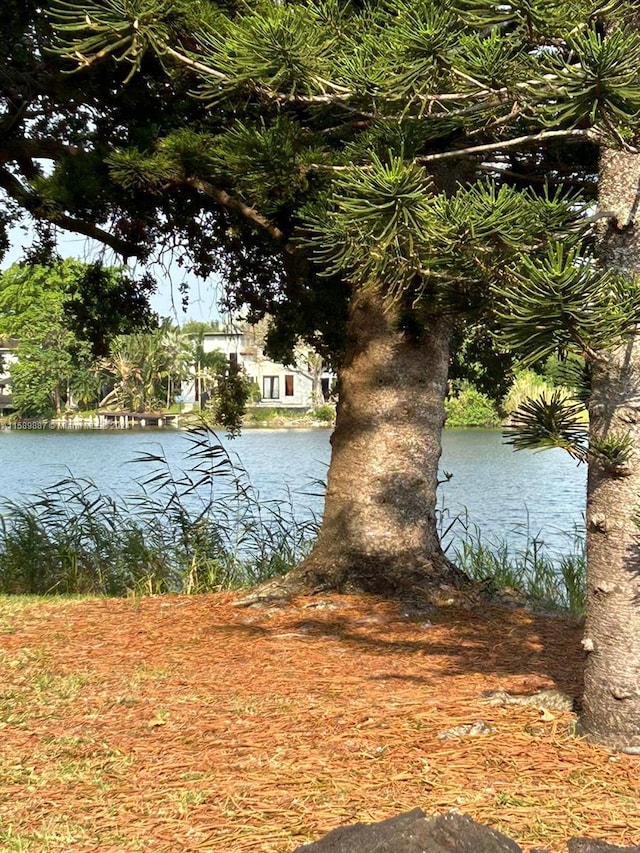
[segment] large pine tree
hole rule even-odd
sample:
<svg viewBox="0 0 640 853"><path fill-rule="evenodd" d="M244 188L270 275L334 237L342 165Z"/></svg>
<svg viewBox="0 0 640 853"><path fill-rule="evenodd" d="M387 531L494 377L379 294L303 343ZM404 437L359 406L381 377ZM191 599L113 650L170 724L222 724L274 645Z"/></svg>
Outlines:
<svg viewBox="0 0 640 853"><path fill-rule="evenodd" d="M31 33L41 33L38 61L58 72L60 60L77 73L63 79L65 152L43 153L42 140L53 133L57 112L51 109L39 137L21 111L28 92L9 98L14 145L3 158L2 186L20 204L63 227L94 217L114 248L143 255L169 240L186 245L198 271L224 270L231 305L249 305L254 316L272 315L271 347L281 353L299 334L339 356L340 398L322 530L312 556L285 583L286 590L317 586L405 593L463 580L441 555L435 528L435 491L451 337L469 318L496 327L531 360L575 348L589 357L625 338L636 316L636 289L630 279L610 274L589 252L589 220L613 217L606 209L585 219L581 203L554 185L593 187L599 145L624 150L633 147L640 104L640 42L631 18L636 4L622 0L516 0L504 4L473 0L348 3L341 0L210 2L202 0L56 0L32 7L15 40L29 54ZM600 441L596 452L612 469L621 468L621 442ZM569 415L561 409L547 430L542 441L562 440ZM82 175L96 180L96 191L83 201L70 191ZM48 177L34 172L36 156L52 156L56 168ZM46 50L52 23L58 36L53 55ZM81 127L69 118L72 107L86 119ZM30 100L32 110L43 101L37 93ZM34 135L40 148L25 146Z"/></svg>

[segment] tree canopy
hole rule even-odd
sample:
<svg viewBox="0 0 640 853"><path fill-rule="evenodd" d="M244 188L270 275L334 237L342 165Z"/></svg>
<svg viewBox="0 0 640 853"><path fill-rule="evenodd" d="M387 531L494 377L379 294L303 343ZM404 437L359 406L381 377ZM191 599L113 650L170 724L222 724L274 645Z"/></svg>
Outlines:
<svg viewBox="0 0 640 853"><path fill-rule="evenodd" d="M0 274L0 337L17 339L17 361L11 368L14 407L22 414L29 416L48 416L59 410L71 391L79 401L96 403L100 395L100 383L96 378L94 364L96 357L106 355L115 336L130 333L135 329L146 329L158 323L148 304L148 282L137 283L120 268L104 268L99 264L85 264L78 261L67 260L45 265L15 265Z"/></svg>
<svg viewBox="0 0 640 853"><path fill-rule="evenodd" d="M477 0L386 3L294 2L221 3L97 0L82 3L54 0L43 5L12 3L3 24L7 49L0 184L13 201L43 221L93 234L124 255L145 257L153 249L189 250L188 264L201 273L224 272L229 306L249 305L253 314L273 316L272 349L280 358L299 334L338 353L349 290L344 280L384 283L385 291L427 309L435 297L455 300L469 312L495 311L526 330L509 334L509 344L526 342L531 319L525 307L513 304L519 285L490 289L487 274L505 265L505 249L522 256L542 250L541 268L568 269L574 256L545 256L545 233L583 249L584 232L576 225L574 200L556 195L553 184L577 185L593 193L598 143L627 144L640 103L637 75L640 41L630 22L634 4L591 0L519 2L497 5ZM534 305L552 305L557 348L577 321L562 307L568 286L576 302L593 296L593 284L585 273L560 287L545 276ZM454 199L445 199L438 189L443 180L462 183ZM523 198L509 193L505 187L535 187L526 213ZM476 180L485 175L502 185L502 191ZM616 21L616 31L605 34L607 21ZM48 158L52 169L43 171L40 158Z"/></svg>

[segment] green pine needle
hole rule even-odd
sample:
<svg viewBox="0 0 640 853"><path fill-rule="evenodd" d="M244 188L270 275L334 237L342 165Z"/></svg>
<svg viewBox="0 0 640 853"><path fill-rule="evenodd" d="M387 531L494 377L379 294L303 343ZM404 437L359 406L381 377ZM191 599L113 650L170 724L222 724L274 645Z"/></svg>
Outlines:
<svg viewBox="0 0 640 853"><path fill-rule="evenodd" d="M509 426L503 431L508 444L512 444L515 450L542 450L554 448L563 448L575 459L583 463L587 458L587 427L585 421L585 411L582 405L571 400L556 389L549 398L544 394L538 399L531 399L522 404L513 414Z"/></svg>

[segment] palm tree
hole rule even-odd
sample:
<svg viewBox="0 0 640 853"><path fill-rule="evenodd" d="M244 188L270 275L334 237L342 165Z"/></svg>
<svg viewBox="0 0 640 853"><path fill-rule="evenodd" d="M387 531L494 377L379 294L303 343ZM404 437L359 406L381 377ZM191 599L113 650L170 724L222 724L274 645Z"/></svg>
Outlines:
<svg viewBox="0 0 640 853"><path fill-rule="evenodd" d="M114 388L102 403L139 412L160 407L164 396L162 381L166 373L166 357L159 333L155 332L117 336L112 343L109 357L101 363L101 367L115 378Z"/></svg>
<svg viewBox="0 0 640 853"><path fill-rule="evenodd" d="M161 329L162 343L166 358L166 371L165 375L167 382L166 406L168 410L175 396L175 389L181 385L188 377L195 358L195 347L193 341L176 327L168 323Z"/></svg>

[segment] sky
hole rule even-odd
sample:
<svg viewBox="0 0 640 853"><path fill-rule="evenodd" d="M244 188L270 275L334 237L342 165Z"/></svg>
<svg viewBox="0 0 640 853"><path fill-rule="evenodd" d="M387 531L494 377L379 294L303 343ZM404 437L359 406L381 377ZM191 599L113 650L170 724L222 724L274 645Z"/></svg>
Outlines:
<svg viewBox="0 0 640 853"><path fill-rule="evenodd" d="M198 279L182 270L177 263L172 263L166 269L157 264L147 268L158 281L158 291L150 300L152 308L161 317L168 317L176 323L182 325L188 320L207 321L218 319L220 315L217 305L220 292L220 281ZM59 231L58 250L63 257L77 259L89 262L97 258L103 249L101 245L82 236L65 231ZM24 248L29 246L33 238L32 232L26 231L19 227L14 227L10 232L11 247L0 264L0 269L6 269L20 259ZM181 302L182 296L178 288L184 280L189 284L189 305L185 314L182 308ZM105 259L106 264L120 265L122 261L108 250ZM130 267L134 274L141 275L144 270L139 265Z"/></svg>

